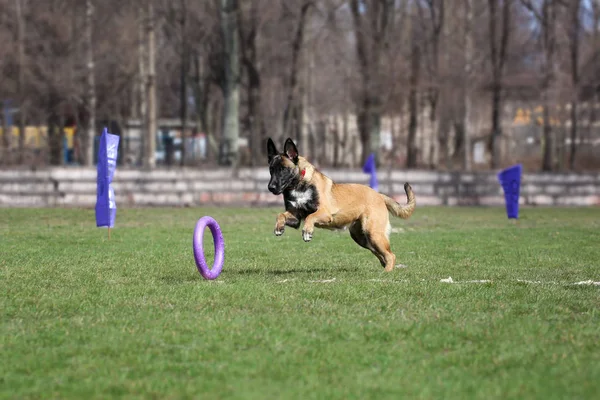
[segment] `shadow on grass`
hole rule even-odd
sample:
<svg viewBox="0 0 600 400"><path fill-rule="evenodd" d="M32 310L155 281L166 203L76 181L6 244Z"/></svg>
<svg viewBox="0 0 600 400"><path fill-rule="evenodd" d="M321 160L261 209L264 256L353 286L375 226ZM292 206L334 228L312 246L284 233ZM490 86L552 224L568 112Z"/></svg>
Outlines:
<svg viewBox="0 0 600 400"><path fill-rule="evenodd" d="M321 267L317 268L310 268L302 269L298 268L286 269L272 269L274 270L267 269L253 268L234 270L228 270L227 275L231 276L240 275L244 276L257 275L261 275L282 276L298 274L310 274L324 272L348 272L355 271L355 269L347 268L328 268ZM159 279L167 284L182 284L191 282L195 282L199 280L205 280L198 274L187 274L185 275L167 275L159 277Z"/></svg>
<svg viewBox="0 0 600 400"><path fill-rule="evenodd" d="M202 276L198 274L195 274L191 275L169 275L161 276L159 279L167 284L181 284L190 282L194 282L200 280L198 279L203 280Z"/></svg>
<svg viewBox="0 0 600 400"><path fill-rule="evenodd" d="M287 269L276 269L272 270L255 268L249 269L244 269L232 271L229 273L240 275L269 275L278 276L296 274L311 274L317 272L349 272L352 270L348 268L325 268L321 267L319 268L315 268L301 269L297 268Z"/></svg>

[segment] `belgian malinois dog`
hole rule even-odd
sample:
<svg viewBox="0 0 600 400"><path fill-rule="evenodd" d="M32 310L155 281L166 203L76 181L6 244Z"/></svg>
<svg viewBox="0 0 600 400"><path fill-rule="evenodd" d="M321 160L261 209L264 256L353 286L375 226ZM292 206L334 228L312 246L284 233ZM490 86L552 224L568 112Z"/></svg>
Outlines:
<svg viewBox="0 0 600 400"><path fill-rule="evenodd" d="M411 186L406 182L404 186L407 197L407 204L401 205L391 198L364 185L336 183L320 172L304 158L299 156L295 143L289 138L285 141L283 154L278 152L273 141L269 137L267 145L270 179L267 190L276 195L283 194L285 211L277 215L274 233L277 237L283 234L286 225L298 229L304 220L302 235L304 242L309 242L312 238L315 227L332 230L348 228L352 239L362 247L371 251L378 259L387 272L394 270L396 257L391 251L389 240L390 229L389 214L405 219L409 218L415 210L416 202Z"/></svg>

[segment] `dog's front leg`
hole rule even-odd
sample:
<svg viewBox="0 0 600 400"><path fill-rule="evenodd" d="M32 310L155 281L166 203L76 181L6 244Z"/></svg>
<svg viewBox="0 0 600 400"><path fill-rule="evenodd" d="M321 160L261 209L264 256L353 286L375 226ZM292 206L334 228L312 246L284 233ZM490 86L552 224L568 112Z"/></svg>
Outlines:
<svg viewBox="0 0 600 400"><path fill-rule="evenodd" d="M314 225L321 225L326 226L331 223L333 219L332 215L328 212L323 210L317 210L316 212L309 215L306 218L302 232L303 240L308 243L312 238L314 230Z"/></svg>
<svg viewBox="0 0 600 400"><path fill-rule="evenodd" d="M284 212L277 215L276 224L274 232L275 236L280 236L284 233L285 225L290 226L294 228L299 228L300 222L294 215L287 211Z"/></svg>

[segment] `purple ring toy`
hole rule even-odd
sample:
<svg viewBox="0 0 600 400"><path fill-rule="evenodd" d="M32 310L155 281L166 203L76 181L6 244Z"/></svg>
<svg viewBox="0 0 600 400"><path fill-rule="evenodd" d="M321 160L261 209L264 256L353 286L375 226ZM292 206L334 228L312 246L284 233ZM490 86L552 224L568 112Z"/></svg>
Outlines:
<svg viewBox="0 0 600 400"><path fill-rule="evenodd" d="M222 233L216 220L209 216L204 216L197 221L193 237L193 251L196 265L200 273L205 279L210 280L216 279L220 275L224 261L224 241ZM212 270L208 268L204 255L203 246L203 235L206 227L210 229L213 237L215 254Z"/></svg>

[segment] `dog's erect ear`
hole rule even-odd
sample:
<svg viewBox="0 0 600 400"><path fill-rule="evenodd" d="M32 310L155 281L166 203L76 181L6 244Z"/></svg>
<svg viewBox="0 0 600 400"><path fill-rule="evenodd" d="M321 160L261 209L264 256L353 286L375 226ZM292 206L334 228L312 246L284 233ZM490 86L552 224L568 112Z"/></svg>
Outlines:
<svg viewBox="0 0 600 400"><path fill-rule="evenodd" d="M285 141L284 147L284 151L289 158L295 163L299 162L298 161L298 151L296 146L293 141L289 138Z"/></svg>
<svg viewBox="0 0 600 400"><path fill-rule="evenodd" d="M278 156L278 152L274 143L271 138L268 138L267 145L268 161L270 162L277 154Z"/></svg>

